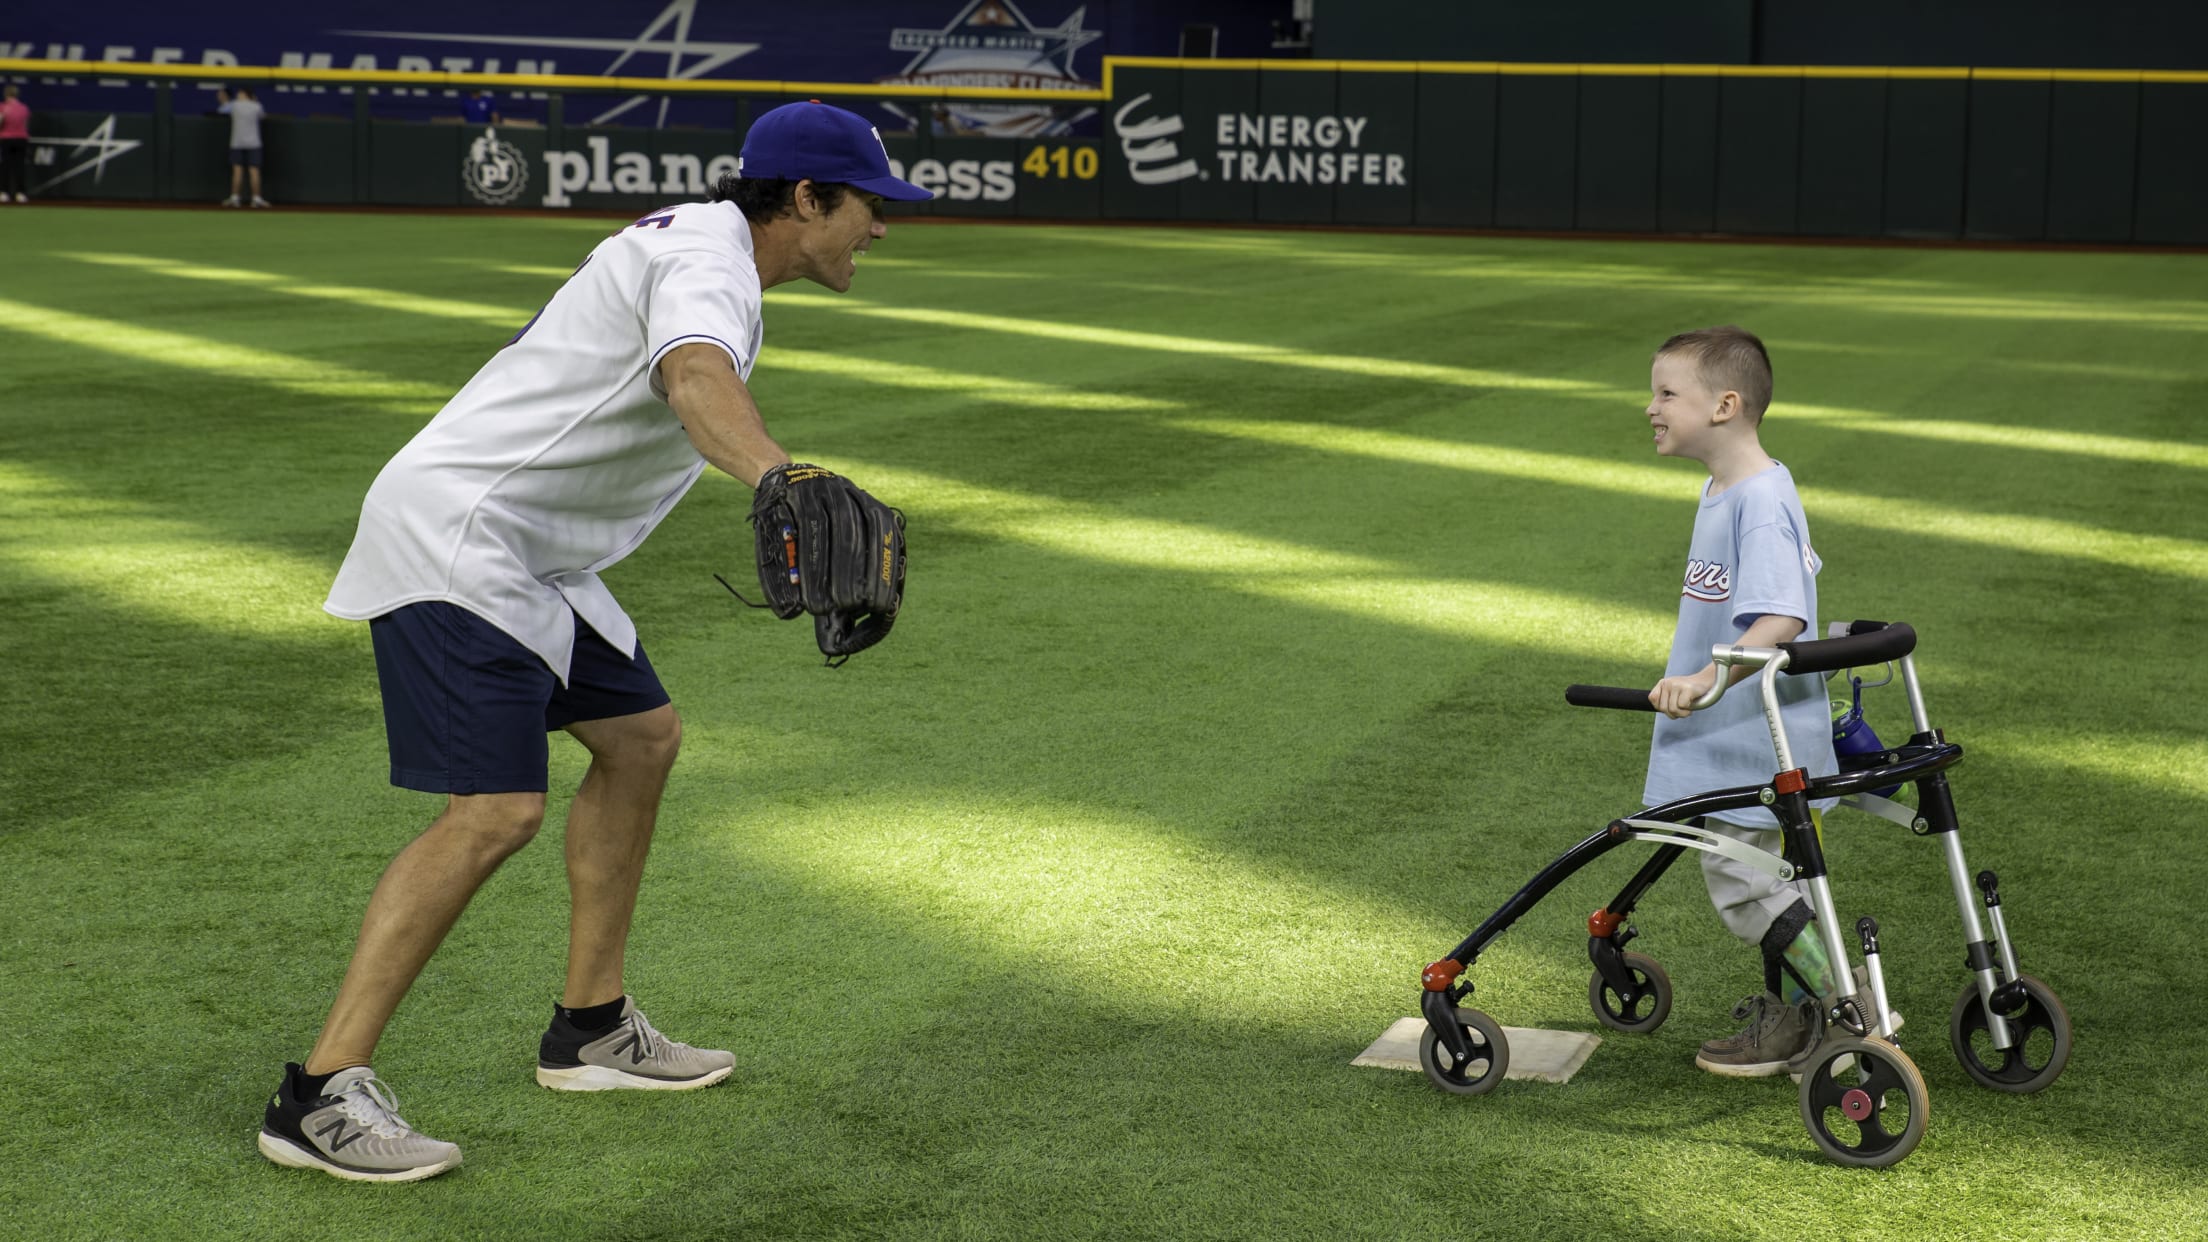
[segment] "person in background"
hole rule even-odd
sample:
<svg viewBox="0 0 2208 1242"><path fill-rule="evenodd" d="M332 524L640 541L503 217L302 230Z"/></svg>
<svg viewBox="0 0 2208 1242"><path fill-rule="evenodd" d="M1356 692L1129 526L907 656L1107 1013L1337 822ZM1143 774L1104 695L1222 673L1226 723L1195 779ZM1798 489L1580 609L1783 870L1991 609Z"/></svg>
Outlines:
<svg viewBox="0 0 2208 1242"><path fill-rule="evenodd" d="M234 92L218 91L218 112L231 118L230 154L231 172L230 194L221 205L228 207L239 207L241 184L249 175L251 192L250 207L267 208L272 205L262 195L263 146L260 123L265 111L249 88L241 86Z"/></svg>
<svg viewBox="0 0 2208 1242"><path fill-rule="evenodd" d="M484 91L476 89L468 91L461 104L463 122L472 125L493 125L502 123L502 118L492 98Z"/></svg>
<svg viewBox="0 0 2208 1242"><path fill-rule="evenodd" d="M28 203L27 190L30 109L20 101L18 87L12 84L0 89L0 202L7 202L11 193L13 203Z"/></svg>

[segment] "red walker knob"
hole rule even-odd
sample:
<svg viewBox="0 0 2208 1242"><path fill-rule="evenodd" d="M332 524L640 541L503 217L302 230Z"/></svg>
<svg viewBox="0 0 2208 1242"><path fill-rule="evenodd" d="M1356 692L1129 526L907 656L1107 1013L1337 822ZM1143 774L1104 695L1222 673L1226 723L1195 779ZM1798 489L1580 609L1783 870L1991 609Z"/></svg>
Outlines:
<svg viewBox="0 0 2208 1242"><path fill-rule="evenodd" d="M1446 991L1453 985L1464 969L1464 965L1452 959L1444 959L1429 965L1422 974L1422 984L1425 990L1437 992Z"/></svg>

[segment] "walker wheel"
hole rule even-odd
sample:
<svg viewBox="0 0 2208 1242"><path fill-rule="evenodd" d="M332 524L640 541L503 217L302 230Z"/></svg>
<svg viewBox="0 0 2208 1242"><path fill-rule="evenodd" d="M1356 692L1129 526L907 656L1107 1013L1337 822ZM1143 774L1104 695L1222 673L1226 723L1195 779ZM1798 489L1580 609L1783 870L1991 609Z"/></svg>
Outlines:
<svg viewBox="0 0 2208 1242"><path fill-rule="evenodd" d="M1854 1167L1885 1168L1905 1158L1922 1140L1928 1117L1928 1092L1919 1070L1901 1050L1884 1040L1847 1037L1822 1042L1802 1076L1799 1096L1802 1116L1813 1140L1831 1161Z"/></svg>
<svg viewBox="0 0 2208 1242"><path fill-rule="evenodd" d="M1628 952L1621 955L1621 960L1634 982L1634 996L1629 1000L1618 992L1598 970L1591 977L1588 991L1590 1004L1598 1021L1605 1026L1622 1032L1637 1033L1653 1032L1664 1023L1672 1007L1673 989L1667 973L1653 959L1641 954Z"/></svg>
<svg viewBox="0 0 2208 1242"><path fill-rule="evenodd" d="M1492 1091L1503 1079L1509 1063L1508 1043L1501 1027L1486 1014L1476 1009L1458 1008L1453 1012L1471 1050L1471 1056L1460 1062L1440 1041L1430 1025L1422 1034L1420 1044L1420 1063L1428 1079L1439 1088L1455 1094L1478 1095Z"/></svg>
<svg viewBox="0 0 2208 1242"><path fill-rule="evenodd" d="M2072 1048L2071 1027L2065 1008L2053 992L2034 977L2019 974L2013 982L2022 986L2023 1001L2012 1010L2000 1012L2010 1029L2012 1045L2006 1050L1993 1047L1988 1029L1988 1020L1975 981L1966 985L1951 1014L1950 1043L1965 1072L1980 1085L1998 1091L2021 1094L2035 1092L2052 1083L2065 1067Z"/></svg>

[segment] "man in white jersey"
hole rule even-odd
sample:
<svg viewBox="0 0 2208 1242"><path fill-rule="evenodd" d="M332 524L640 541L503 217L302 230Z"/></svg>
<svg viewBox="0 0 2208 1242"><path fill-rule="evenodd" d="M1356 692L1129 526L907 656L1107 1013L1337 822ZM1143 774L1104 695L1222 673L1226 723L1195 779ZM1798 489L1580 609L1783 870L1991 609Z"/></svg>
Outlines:
<svg viewBox="0 0 2208 1242"><path fill-rule="evenodd" d="M263 143L260 123L266 111L248 87L240 86L233 96L228 90L218 90L219 112L231 118L231 134L229 143L231 170L230 194L221 205L228 207L239 207L242 183L249 175L251 192L250 207L267 208L272 205L262 196Z"/></svg>
<svg viewBox="0 0 2208 1242"><path fill-rule="evenodd" d="M600 244L539 312L381 472L365 498L357 535L325 606L337 616L371 622L395 785L449 795L443 814L390 864L372 894L352 961L318 1040L304 1063L289 1064L265 1114L258 1146L270 1160L354 1180L397 1181L428 1177L461 1163L459 1147L413 1131L368 1065L384 1027L412 982L483 880L532 838L545 815L549 731L569 732L592 756L568 814L565 852L572 901L567 983L538 1050L537 1081L563 1091L707 1087L732 1073L734 1057L662 1037L624 993L623 964L629 925L662 791L679 747L680 724L628 618L598 576L646 538L710 464L750 485L791 459L769 434L745 384L761 345L761 290L799 278L847 291L858 253L886 234L880 203L932 195L893 176L879 136L862 117L815 101L770 110L748 131L737 176L722 178L712 199L649 214Z"/></svg>

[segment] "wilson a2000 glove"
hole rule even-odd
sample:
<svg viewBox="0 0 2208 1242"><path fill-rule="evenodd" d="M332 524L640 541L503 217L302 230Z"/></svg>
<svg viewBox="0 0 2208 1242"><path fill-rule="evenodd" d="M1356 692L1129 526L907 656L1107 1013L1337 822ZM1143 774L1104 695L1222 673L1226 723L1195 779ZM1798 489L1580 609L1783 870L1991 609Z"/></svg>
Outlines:
<svg viewBox="0 0 2208 1242"><path fill-rule="evenodd" d="M751 512L760 582L769 606L778 618L791 619L803 612L814 615L818 646L833 666L882 640L891 630L901 603L905 573L904 516L832 471L808 464L794 463L773 468L760 478Z"/></svg>

